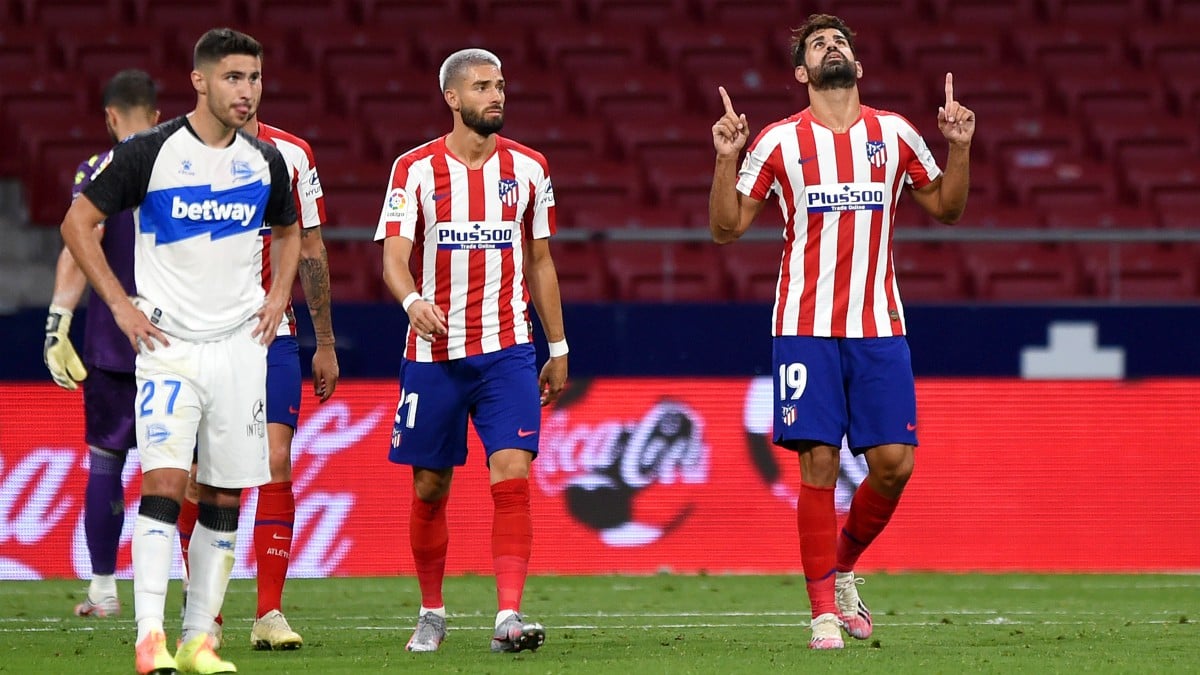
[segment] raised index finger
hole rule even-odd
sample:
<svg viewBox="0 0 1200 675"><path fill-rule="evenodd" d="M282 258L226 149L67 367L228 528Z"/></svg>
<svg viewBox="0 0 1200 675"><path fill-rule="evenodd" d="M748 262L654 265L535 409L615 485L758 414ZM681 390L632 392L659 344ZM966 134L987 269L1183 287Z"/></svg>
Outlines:
<svg viewBox="0 0 1200 675"><path fill-rule="evenodd" d="M953 90L953 75L949 71L946 75L945 84L946 107L950 106L954 99Z"/></svg>
<svg viewBox="0 0 1200 675"><path fill-rule="evenodd" d="M724 107L726 113L734 117L738 117L734 111L731 100L723 86L719 86L718 88Z"/></svg>

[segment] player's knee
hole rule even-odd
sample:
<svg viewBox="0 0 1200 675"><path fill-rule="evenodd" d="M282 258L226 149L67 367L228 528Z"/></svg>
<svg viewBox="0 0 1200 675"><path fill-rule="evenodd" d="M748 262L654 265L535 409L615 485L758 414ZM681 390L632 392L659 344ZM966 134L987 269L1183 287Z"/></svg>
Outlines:
<svg viewBox="0 0 1200 675"><path fill-rule="evenodd" d="M422 501L431 502L440 500L448 495L450 488L452 474L428 470L419 470L414 473L413 487L415 496Z"/></svg>
<svg viewBox="0 0 1200 675"><path fill-rule="evenodd" d="M898 496L903 490L910 478L914 469L915 461L910 452L907 456L900 458L895 462L885 464L881 466L873 467L871 473L874 474L875 482L884 494Z"/></svg>

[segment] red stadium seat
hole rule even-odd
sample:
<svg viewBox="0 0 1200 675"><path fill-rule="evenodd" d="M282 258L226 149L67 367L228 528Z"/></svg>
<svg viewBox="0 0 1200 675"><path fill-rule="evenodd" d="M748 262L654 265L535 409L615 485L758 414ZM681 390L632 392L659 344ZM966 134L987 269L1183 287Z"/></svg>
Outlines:
<svg viewBox="0 0 1200 675"><path fill-rule="evenodd" d="M1188 116L1194 119L1200 116L1200 71L1185 71L1172 72L1171 77L1167 79L1166 86L1171 95L1175 108L1181 115Z"/></svg>
<svg viewBox="0 0 1200 675"><path fill-rule="evenodd" d="M1167 72L1174 76L1177 70L1171 66L1193 64L1200 62L1200 43L1196 38L1196 26L1185 23L1176 24L1159 24L1134 26L1129 41L1133 49L1138 53L1141 67L1159 66L1164 68L1163 72Z"/></svg>
<svg viewBox="0 0 1200 675"><path fill-rule="evenodd" d="M704 152L707 156L706 164L711 164L714 156L711 143L704 143L706 138L711 138L711 127L716 118L678 115L652 116L648 115L630 119L619 119L613 122L612 128L615 140L623 156L628 159L638 158L648 153L658 154Z"/></svg>
<svg viewBox="0 0 1200 675"><path fill-rule="evenodd" d="M805 15L803 0L783 0L767 3L749 3L744 0L696 0L702 22L709 25L732 25L741 24L762 26L766 28L797 25Z"/></svg>
<svg viewBox="0 0 1200 675"><path fill-rule="evenodd" d="M1193 120L1188 120L1164 113L1145 113L1139 114L1117 113L1093 117L1088 124L1091 139L1107 159L1122 155L1129 149L1145 148L1149 151L1169 151L1173 148L1194 153L1200 150L1200 131Z"/></svg>
<svg viewBox="0 0 1200 675"><path fill-rule="evenodd" d="M1044 0L1049 20L1080 24L1136 25L1151 18L1151 0Z"/></svg>
<svg viewBox="0 0 1200 675"><path fill-rule="evenodd" d="M369 138L373 141L382 161L389 169L391 164L398 156L445 134L452 130L448 112L445 116L435 117L380 119L369 130Z"/></svg>
<svg viewBox="0 0 1200 675"><path fill-rule="evenodd" d="M1110 165L1080 160L1065 160L1046 167L1040 167L1008 172L1007 181L1021 203L1037 207L1055 203L1115 203L1119 196L1116 180Z"/></svg>
<svg viewBox="0 0 1200 675"><path fill-rule="evenodd" d="M441 107L445 113L449 115L438 86L436 72L414 67L366 68L342 78L334 78L332 94L333 100L341 104L347 114L360 118L367 122L384 121L395 125L413 117L424 118L429 117Z"/></svg>
<svg viewBox="0 0 1200 675"><path fill-rule="evenodd" d="M338 163L365 158L365 130L361 123L338 116L326 115L293 120L286 120L270 113L264 101L264 120L271 124L275 124L304 139L310 144L319 165L325 162Z"/></svg>
<svg viewBox="0 0 1200 675"><path fill-rule="evenodd" d="M1185 244L1085 244L1079 246L1084 266L1096 296L1110 300L1163 301L1193 299L1197 294L1197 266L1200 262L1195 249Z"/></svg>
<svg viewBox="0 0 1200 675"><path fill-rule="evenodd" d="M761 242L756 241L736 242L718 247L718 249L732 284L732 299L741 302L773 302L775 298L783 249L783 241Z"/></svg>
<svg viewBox="0 0 1200 675"><path fill-rule="evenodd" d="M1185 159L1173 163L1161 162L1149 165L1128 165L1123 167L1125 183L1132 194L1142 204L1147 206L1156 205L1169 194L1200 195L1200 169L1194 159Z"/></svg>
<svg viewBox="0 0 1200 675"><path fill-rule="evenodd" d="M1148 114L1161 114L1167 110L1165 89L1155 75L1143 68L1123 67L1113 65L1087 70L1061 72L1053 77L1054 88L1059 94L1067 111L1083 116L1106 115L1110 116L1117 115L1138 116Z"/></svg>
<svg viewBox="0 0 1200 675"><path fill-rule="evenodd" d="M88 75L105 81L118 71L132 67L147 69L165 69L169 64L164 43L153 34L147 35L146 30L119 26L100 28L92 26L59 27L54 36L63 51L66 70Z"/></svg>
<svg viewBox="0 0 1200 675"><path fill-rule="evenodd" d="M703 223L698 222L695 214L673 207L639 207L635 205L628 205L615 210L582 208L575 210L571 220L571 225L576 228L598 231L610 229L653 229L670 228L707 227L707 215Z"/></svg>
<svg viewBox="0 0 1200 675"><path fill-rule="evenodd" d="M505 67L506 74L513 66L537 63L536 54L531 45L530 34L530 22L516 19L494 19L477 25L447 24L432 24L422 25L412 38L428 68L425 78L437 89L438 70L443 62L450 54L470 46L482 47L495 53ZM536 25L541 25L540 21L550 21L549 17L542 17ZM518 5L526 4L526 0L518 0Z"/></svg>
<svg viewBox="0 0 1200 675"><path fill-rule="evenodd" d="M887 67L894 59L888 47L887 38L889 30L877 30L870 27L862 28L852 20L843 15L851 23L851 28L857 31L854 42L855 57L869 69ZM798 14L790 19L780 24L773 24L769 28L776 57L768 65L778 64L790 68L793 61L792 46L792 28L803 22L804 14ZM905 21L905 25L912 23L910 19Z"/></svg>
<svg viewBox="0 0 1200 675"><path fill-rule="evenodd" d="M687 0L582 0L587 19L592 22L633 23L664 25L670 23L677 23L690 19L689 12L690 8Z"/></svg>
<svg viewBox="0 0 1200 675"><path fill-rule="evenodd" d="M1170 229L1186 229L1195 230L1200 229L1200 191L1192 196L1191 204L1183 200L1174 201L1168 200L1157 205L1158 221L1163 228Z"/></svg>
<svg viewBox="0 0 1200 675"><path fill-rule="evenodd" d="M662 115L686 110L684 89L677 75L666 70L642 69L635 71L615 71L605 68L594 70L573 72L573 86L586 114L617 119L624 117L642 117L648 115Z"/></svg>
<svg viewBox="0 0 1200 675"><path fill-rule="evenodd" d="M308 63L314 71L320 71L328 74L330 78L356 77L357 72L379 72L386 69L418 68L415 52L407 41L396 40L396 28L375 24L367 26L337 25L326 27L307 36L297 44L306 52ZM310 86L317 83L319 78L313 78L310 73Z"/></svg>
<svg viewBox="0 0 1200 675"><path fill-rule="evenodd" d="M737 23L730 25L698 26L687 24L668 24L655 31L655 38L667 64L673 68L693 71L709 67L753 67L770 60L773 55L768 50L768 31L764 26Z"/></svg>
<svg viewBox="0 0 1200 675"><path fill-rule="evenodd" d="M551 244L551 253L558 275L558 283L561 297L564 302L605 302L612 299L613 291L606 264L597 243L584 241L563 241L553 240Z"/></svg>
<svg viewBox="0 0 1200 675"><path fill-rule="evenodd" d="M388 188L390 166L382 163L357 161L343 162L326 162L317 156L317 165L325 198L328 226L352 226L374 228L378 221L384 198Z"/></svg>
<svg viewBox="0 0 1200 675"><path fill-rule="evenodd" d="M610 154L607 128L601 121L584 117L563 116L557 119L541 119L514 115L506 120L503 135L544 154L550 163L552 176L562 176L564 165L578 166L590 162L603 162Z"/></svg>
<svg viewBox="0 0 1200 675"><path fill-rule="evenodd" d="M1012 115L996 114L987 133L976 136L985 158L998 160L1011 170L1048 166L1061 158L1082 156L1085 152L1084 136L1077 120L1068 117L1043 114L1033 111Z"/></svg>
<svg viewBox="0 0 1200 675"><path fill-rule="evenodd" d="M1096 24L1082 25L1066 23L1046 25L1023 25L1012 33L1012 41L1026 66L1039 66L1054 72L1065 72L1096 69L1100 67L1119 66L1127 61L1124 51L1124 39L1127 28L1120 24Z"/></svg>
<svg viewBox="0 0 1200 675"><path fill-rule="evenodd" d="M852 30L866 32L883 27L891 27L903 24L910 24L922 14L922 7L919 0L813 0L809 3L810 11L837 15L847 22ZM803 18L799 17L797 23Z"/></svg>
<svg viewBox="0 0 1200 675"><path fill-rule="evenodd" d="M501 22L528 25L532 24L543 25L559 25L576 22L581 18L575 0L476 0L480 22L484 24ZM463 42L463 44L481 44L472 42Z"/></svg>
<svg viewBox="0 0 1200 675"><path fill-rule="evenodd" d="M263 78L263 91L260 106L261 118L269 124L273 124L272 120L278 119L282 127L290 131L286 125L292 121L323 117L327 109L325 92L320 86L316 86L311 71L276 66L265 70Z"/></svg>
<svg viewBox="0 0 1200 675"><path fill-rule="evenodd" d="M976 111L986 111L993 116L1038 116L1048 111L1046 85L1038 69L1011 66L973 67L957 67L953 68L955 97L963 104ZM932 73L922 77L920 83L926 89L926 98L933 107L933 115L945 99L944 74Z"/></svg>
<svg viewBox="0 0 1200 675"><path fill-rule="evenodd" d="M966 272L961 251L953 244L932 244L913 242L898 242L893 249L893 262L897 282L903 302L954 302L970 297Z"/></svg>
<svg viewBox="0 0 1200 675"><path fill-rule="evenodd" d="M30 73L50 70L56 67L56 54L46 31L42 27L20 26L7 22L0 26L0 73ZM4 82L3 75L0 75L0 90Z"/></svg>
<svg viewBox="0 0 1200 675"><path fill-rule="evenodd" d="M1091 205L1081 204L1058 205L1050 204L1042 207L1047 227L1054 229L1110 229L1133 230L1154 228L1158 220L1152 210L1139 207L1119 206L1103 203L1096 203Z"/></svg>
<svg viewBox="0 0 1200 675"><path fill-rule="evenodd" d="M350 10L351 0L250 0L245 3L246 18L250 25L263 25L310 30L316 27L323 27L343 25L351 20L352 14Z"/></svg>
<svg viewBox="0 0 1200 675"><path fill-rule="evenodd" d="M377 302L391 297L382 280L382 246L370 241L350 241L332 240L326 236L325 243L329 259L330 285L330 295L335 302ZM304 297L298 289L293 297L298 299Z"/></svg>
<svg viewBox="0 0 1200 675"><path fill-rule="evenodd" d="M1029 244L974 243L962 245L969 274L974 281L975 296L983 300L1008 301L1048 302L1077 298L1082 291L1078 261L1072 249L1064 246L1046 246Z"/></svg>
<svg viewBox="0 0 1200 675"><path fill-rule="evenodd" d="M789 68L759 66L746 68L741 67L703 68L691 75L691 110L700 113L707 122L706 128L710 130L712 125L723 113L723 107L717 87L725 87L737 113L746 115L752 130L760 130L768 124L787 117L806 106L806 94L797 95L801 90Z"/></svg>
<svg viewBox="0 0 1200 675"><path fill-rule="evenodd" d="M671 163L647 166L649 185L655 196L657 203L664 206L673 206L703 203L707 203L711 189L713 173L712 161L701 163L692 162L683 164Z"/></svg>
<svg viewBox="0 0 1200 675"><path fill-rule="evenodd" d="M552 119L567 115L570 108L569 92L564 75L556 69L544 69L530 65L514 65L505 69L506 91L505 113L506 121L520 119Z"/></svg>
<svg viewBox="0 0 1200 675"><path fill-rule="evenodd" d="M645 30L639 26L620 26L585 24L556 25L538 36L538 43L543 61L555 68L569 71L582 70L590 72L605 68L618 69L637 69L647 62L647 50L648 38Z"/></svg>
<svg viewBox="0 0 1200 675"><path fill-rule="evenodd" d="M862 104L878 109L897 113L916 123L928 128L930 120L936 119L936 108L941 102L932 105L925 96L926 89L925 82L918 83L914 82L912 71L886 68L873 68L859 82L860 97Z"/></svg>
<svg viewBox="0 0 1200 675"><path fill-rule="evenodd" d="M213 26L213 17L225 17L230 24L240 24L244 19L237 10L238 4L231 0L213 0L209 2L198 3L193 0L132 0L133 16L134 24L143 27L168 28L178 29L182 39L191 39L187 49L209 28Z"/></svg>
<svg viewBox="0 0 1200 675"><path fill-rule="evenodd" d="M461 24L468 22L470 12L467 3L463 0L442 0L438 2L429 2L429 0L359 0L362 23L367 26L414 26L419 27L435 23L446 23Z"/></svg>
<svg viewBox="0 0 1200 675"><path fill-rule="evenodd" d="M25 24L37 24L48 27L77 26L89 26L96 28L121 25L128 21L125 11L125 4L123 0L22 0Z"/></svg>
<svg viewBox="0 0 1200 675"><path fill-rule="evenodd" d="M1038 7L1037 0L1010 0L1006 2L997 2L993 0L930 0L939 23L966 25L970 24L998 26L1003 25L1031 25L1038 20Z"/></svg>
<svg viewBox="0 0 1200 675"><path fill-rule="evenodd" d="M931 31L911 31L897 30L890 33L891 41L900 57L901 64L909 69L924 73L943 73L967 66L976 68L992 66L1003 61L1004 35L996 30L995 25L983 24L941 26Z"/></svg>
<svg viewBox="0 0 1200 675"><path fill-rule="evenodd" d="M1000 229L1019 229L1038 228L1042 226L1042 213L1039 209L1027 206L997 205L975 208L968 200L968 205L958 225L965 227L980 227Z"/></svg>
<svg viewBox="0 0 1200 675"><path fill-rule="evenodd" d="M70 201L70 192L77 166L90 157L111 147L112 142L105 131L102 116L97 112L90 115L63 114L42 116L23 120L17 128L22 150L17 156L24 158L21 174L26 190L25 194L32 222L44 224L59 224Z"/></svg>
<svg viewBox="0 0 1200 675"><path fill-rule="evenodd" d="M685 243L625 242L607 242L603 249L616 285L617 299L629 302L720 302L729 299L729 285L725 278L716 245L708 242Z"/></svg>
<svg viewBox="0 0 1200 675"><path fill-rule="evenodd" d="M49 71L38 73L11 73L6 75L0 93L0 121L10 127L22 121L75 114L85 118L89 113L98 113L100 109L100 91L86 76L78 73L59 71Z"/></svg>
<svg viewBox="0 0 1200 675"><path fill-rule="evenodd" d="M626 164L606 161L588 161L583 163L561 162L551 165L551 174L554 185L556 205L562 217L569 222L571 212L575 209L598 208L615 210L642 203L642 189L636 174Z"/></svg>
<svg viewBox="0 0 1200 675"><path fill-rule="evenodd" d="M1165 22L1188 23L1194 24L1200 21L1200 0L1160 0L1160 12Z"/></svg>

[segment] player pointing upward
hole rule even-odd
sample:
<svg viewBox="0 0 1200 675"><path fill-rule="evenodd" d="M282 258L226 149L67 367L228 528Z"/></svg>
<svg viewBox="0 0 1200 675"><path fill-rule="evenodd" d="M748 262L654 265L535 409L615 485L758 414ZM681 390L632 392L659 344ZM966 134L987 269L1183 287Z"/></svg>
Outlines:
<svg viewBox="0 0 1200 675"><path fill-rule="evenodd" d="M859 598L853 569L861 553L887 525L913 468L917 426L915 393L902 306L893 268L891 246L894 211L902 190L944 224L958 221L966 205L969 180L969 151L976 115L954 99L952 75L946 75L946 102L938 111L938 126L950 145L945 173L940 171L919 132L902 116L860 105L857 83L864 66L855 59L853 31L838 17L814 14L792 34L795 79L807 87L811 107L767 127L751 144L739 171L736 159L749 137L749 126L722 87L719 92L725 112L711 129L717 156L710 199L710 228L714 242L730 243L746 232L771 193L777 194L785 223L783 252L772 325L775 384L774 442L799 455L801 474L797 520L802 562L813 615L811 649L843 648L840 626L860 640L872 633L871 614ZM844 528L837 533L834 494L843 435L856 455L865 454L870 472L855 494Z"/></svg>

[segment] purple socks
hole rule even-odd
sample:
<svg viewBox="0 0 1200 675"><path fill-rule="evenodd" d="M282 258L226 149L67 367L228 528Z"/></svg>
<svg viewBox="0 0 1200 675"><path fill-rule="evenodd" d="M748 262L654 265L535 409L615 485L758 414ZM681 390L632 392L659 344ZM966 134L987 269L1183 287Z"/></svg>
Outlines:
<svg viewBox="0 0 1200 675"><path fill-rule="evenodd" d="M90 467L85 496L85 532L90 555L93 575L111 575L115 573L117 555L125 517L124 491L121 478L126 456L125 452L116 453L94 447L90 448Z"/></svg>

